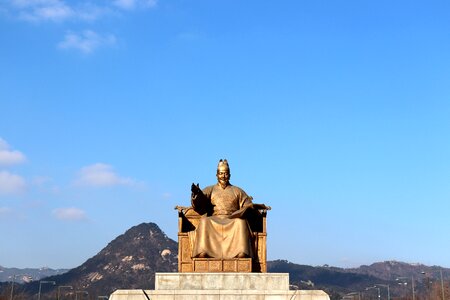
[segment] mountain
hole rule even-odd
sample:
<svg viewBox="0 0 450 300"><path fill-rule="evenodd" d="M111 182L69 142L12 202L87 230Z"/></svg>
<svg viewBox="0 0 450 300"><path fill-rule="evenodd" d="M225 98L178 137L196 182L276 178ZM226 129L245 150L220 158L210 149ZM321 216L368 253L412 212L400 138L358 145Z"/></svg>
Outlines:
<svg viewBox="0 0 450 300"><path fill-rule="evenodd" d="M376 277L386 280L395 280L396 278L403 277L411 278L414 277L418 279L421 278L431 277L436 279L440 278L440 270L442 270L444 279L450 277L450 269L442 268L438 266L427 266L419 263L413 264L395 261L386 261L384 262L380 262L374 263L369 266L363 265L357 268L350 269L346 269L347 272L354 272L354 273L370 275Z"/></svg>
<svg viewBox="0 0 450 300"><path fill-rule="evenodd" d="M314 267L306 265L301 265L290 262L286 260L277 260L268 262L268 272L281 273L290 273L289 277L291 288L298 289L320 289L325 291L329 294L331 299L340 299L343 295L352 291L358 291L370 286L373 286L375 282L381 283L380 279L370 275L347 272L343 269L330 267Z"/></svg>
<svg viewBox="0 0 450 300"><path fill-rule="evenodd" d="M0 265L0 282L4 282L11 281L14 275L15 279L15 282L21 283L28 282L31 280L38 280L42 278L55 275L62 274L68 271L68 269L53 269L45 267L41 268L7 268Z"/></svg>
<svg viewBox="0 0 450 300"><path fill-rule="evenodd" d="M171 239L154 223L143 223L131 228L108 244L104 249L81 265L63 274L50 276L44 279L50 281L55 281L57 286L72 286L74 290L64 289L64 293L79 291L87 291L93 300L99 296L108 295L116 289L154 289L154 272L177 272L177 243ZM434 266L429 267L421 264L411 264L393 261L379 262L371 265L348 269L326 266L316 267L297 264L284 260L268 261L268 272L290 273L290 286L294 289L324 289L334 299L341 299L346 293L358 291L374 296L375 290L365 291L366 287L372 287L376 284L390 285L391 296L405 296L411 293L409 278L414 277L416 295L428 293L433 296L432 291L439 289L440 267ZM15 287L15 292L24 294L23 299L28 299L36 295L40 283L36 281ZM56 287L46 284L42 286L43 299L55 298ZM0 300L3 294L7 295L11 284L5 283L0 285ZM450 269L442 269L447 290L450 277ZM407 277L402 281L408 285L399 285L398 277ZM382 289L382 297L386 297L386 289Z"/></svg>
<svg viewBox="0 0 450 300"><path fill-rule="evenodd" d="M64 274L47 277L46 281L56 281L58 286L71 286L76 290L86 291L91 295L108 295L117 289L154 289L154 272L176 272L178 263L177 256L177 243L171 239L154 223L143 223L131 228L111 242L97 254L78 267L72 269ZM37 293L39 282L32 282L24 286L25 291L29 294ZM54 293L54 287L48 285L42 285L42 293ZM68 288L63 291L69 292Z"/></svg>
<svg viewBox="0 0 450 300"><path fill-rule="evenodd" d="M414 280L414 287L416 295L422 294L436 294L437 298L440 294L440 271L442 270L444 284L446 290L445 294L450 296L450 269L444 268L437 266L428 266L421 264L411 264L402 262L394 261L377 262L370 265L363 265L357 268L340 268L327 266L317 267L297 264L282 260L268 262L268 268L269 272L288 272L290 275L290 284L301 289L323 289L330 295L332 299L339 299L347 293L353 292L374 293L375 290L366 291L366 288L379 284L386 286L389 285L391 296L411 296L412 292L411 287L411 281ZM383 291L381 293L387 294L387 287L382 287Z"/></svg>

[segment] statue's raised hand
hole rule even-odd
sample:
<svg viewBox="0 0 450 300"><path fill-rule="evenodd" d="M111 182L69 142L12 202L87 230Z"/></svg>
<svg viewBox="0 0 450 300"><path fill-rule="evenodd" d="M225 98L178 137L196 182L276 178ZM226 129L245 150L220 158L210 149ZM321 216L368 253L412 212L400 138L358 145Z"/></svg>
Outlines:
<svg viewBox="0 0 450 300"><path fill-rule="evenodd" d="M194 197L201 193L201 188L200 190L198 182L197 185L193 183L192 182L191 188L192 196Z"/></svg>

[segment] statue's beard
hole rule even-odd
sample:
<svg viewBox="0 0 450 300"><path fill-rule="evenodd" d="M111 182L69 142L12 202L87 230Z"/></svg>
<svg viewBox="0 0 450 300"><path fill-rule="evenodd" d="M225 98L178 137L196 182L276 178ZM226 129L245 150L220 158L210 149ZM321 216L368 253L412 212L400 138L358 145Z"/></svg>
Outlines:
<svg viewBox="0 0 450 300"><path fill-rule="evenodd" d="M218 182L221 187L222 188L224 189L225 188L229 185L229 181L227 180L223 180L219 179Z"/></svg>

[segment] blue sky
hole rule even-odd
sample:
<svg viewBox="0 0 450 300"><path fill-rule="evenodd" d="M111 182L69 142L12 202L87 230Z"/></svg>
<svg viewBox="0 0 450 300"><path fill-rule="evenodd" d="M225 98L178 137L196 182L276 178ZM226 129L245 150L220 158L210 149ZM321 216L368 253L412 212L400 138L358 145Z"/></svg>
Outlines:
<svg viewBox="0 0 450 300"><path fill-rule="evenodd" d="M171 238L176 239L177 216L174 205L189 205L190 183L197 182L203 187L215 183L215 168L220 157L229 159L233 183L243 188L256 202L272 206L268 220L268 259L284 259L303 264L351 267L383 260L394 260L449 266L450 156L450 3L446 1L212 1L157 0L77 1L61 0L1 0L0 7L0 225L1 229L0 266L74 268L102 249L107 243L130 227L143 222L156 222Z"/></svg>

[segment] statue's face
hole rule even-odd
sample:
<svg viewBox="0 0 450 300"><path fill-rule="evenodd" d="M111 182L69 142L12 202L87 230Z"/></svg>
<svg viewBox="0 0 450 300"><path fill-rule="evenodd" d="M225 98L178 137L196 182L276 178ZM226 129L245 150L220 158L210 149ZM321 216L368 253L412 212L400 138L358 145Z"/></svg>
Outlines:
<svg viewBox="0 0 450 300"><path fill-rule="evenodd" d="M217 171L217 174L216 174L218 181L221 186L225 186L229 184L230 174L230 172L228 168L221 166L220 166Z"/></svg>

